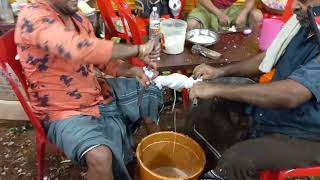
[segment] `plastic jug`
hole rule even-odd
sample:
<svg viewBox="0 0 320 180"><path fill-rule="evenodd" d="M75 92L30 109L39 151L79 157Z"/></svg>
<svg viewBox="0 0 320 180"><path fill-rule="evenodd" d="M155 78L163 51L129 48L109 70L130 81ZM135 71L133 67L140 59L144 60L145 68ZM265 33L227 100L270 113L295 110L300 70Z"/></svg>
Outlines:
<svg viewBox="0 0 320 180"><path fill-rule="evenodd" d="M168 20L163 20L160 24L160 30L162 34L162 38L161 39L162 41L163 51L168 54L179 54L183 52L184 51L185 39L186 34L187 24L185 21L177 19L166 19Z"/></svg>
<svg viewBox="0 0 320 180"><path fill-rule="evenodd" d="M266 51L268 47L269 47L276 36L281 29L284 23L280 20L276 19L264 19L262 23L262 25L260 33L259 43L259 47L262 51Z"/></svg>

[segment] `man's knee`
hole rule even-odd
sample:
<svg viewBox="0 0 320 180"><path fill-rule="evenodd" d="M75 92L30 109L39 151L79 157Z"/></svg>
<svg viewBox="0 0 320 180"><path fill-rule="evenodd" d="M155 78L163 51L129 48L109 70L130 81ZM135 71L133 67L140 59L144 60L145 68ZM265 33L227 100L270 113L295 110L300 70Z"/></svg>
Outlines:
<svg viewBox="0 0 320 180"><path fill-rule="evenodd" d="M93 149L86 153L85 158L86 158L86 162L89 168L92 168L97 170L98 171L102 170L103 171L107 171L112 169L112 153L110 149L106 146L102 145Z"/></svg>
<svg viewBox="0 0 320 180"><path fill-rule="evenodd" d="M215 170L220 176L225 178L228 179L239 179L238 175L239 176L257 176L259 172L258 171L257 167L254 165L256 164L254 156L252 156L248 153L247 153L245 145L244 145L240 143L233 146L224 153L222 157L219 161L217 166Z"/></svg>
<svg viewBox="0 0 320 180"><path fill-rule="evenodd" d="M232 146L232 147L225 151L225 152L222 157L221 162L221 164L224 164L228 166L245 166L250 163L252 163L252 159L250 155L244 152L249 152L244 149L248 148L246 147L240 143Z"/></svg>
<svg viewBox="0 0 320 180"><path fill-rule="evenodd" d="M189 18L187 21L187 29L189 30L196 29L200 29L201 27L201 23L194 19Z"/></svg>

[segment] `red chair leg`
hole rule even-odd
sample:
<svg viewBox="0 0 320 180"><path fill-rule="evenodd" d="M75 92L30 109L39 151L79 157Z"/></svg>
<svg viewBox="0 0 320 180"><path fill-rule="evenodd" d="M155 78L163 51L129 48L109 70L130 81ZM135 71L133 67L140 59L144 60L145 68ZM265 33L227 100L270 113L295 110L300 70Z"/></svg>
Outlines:
<svg viewBox="0 0 320 180"><path fill-rule="evenodd" d="M42 140L37 140L36 145L36 154L37 166L38 180L43 180L44 176L44 164L45 148L45 142L41 141Z"/></svg>
<svg viewBox="0 0 320 180"><path fill-rule="evenodd" d="M184 88L182 91L182 99L185 112L186 111L188 111L189 105L189 94L188 90ZM187 76L188 74L186 69L181 69L181 72L182 74Z"/></svg>
<svg viewBox="0 0 320 180"><path fill-rule="evenodd" d="M182 92L182 99L185 112L186 111L188 110L189 106L189 94L187 89L183 89Z"/></svg>

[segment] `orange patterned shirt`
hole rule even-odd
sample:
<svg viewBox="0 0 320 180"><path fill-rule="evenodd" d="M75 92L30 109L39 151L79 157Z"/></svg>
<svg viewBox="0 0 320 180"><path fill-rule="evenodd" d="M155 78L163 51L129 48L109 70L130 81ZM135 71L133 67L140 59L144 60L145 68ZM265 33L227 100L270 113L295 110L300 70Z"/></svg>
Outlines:
<svg viewBox="0 0 320 180"><path fill-rule="evenodd" d="M20 12L15 32L15 39L19 56L28 84L31 104L36 115L42 120L60 120L79 114L99 116L98 104L107 103L111 101L112 97L104 99L101 94L101 88L97 80L96 73L96 68L98 67L107 74L114 76L116 75L118 66L122 61L110 59L113 45L112 41L107 41L96 38L94 34L94 30L89 20L78 13L73 15L72 19L79 31L74 31L66 29L64 23L57 12L44 1L39 2L28 5ZM103 64L105 65L95 66L98 64Z"/></svg>

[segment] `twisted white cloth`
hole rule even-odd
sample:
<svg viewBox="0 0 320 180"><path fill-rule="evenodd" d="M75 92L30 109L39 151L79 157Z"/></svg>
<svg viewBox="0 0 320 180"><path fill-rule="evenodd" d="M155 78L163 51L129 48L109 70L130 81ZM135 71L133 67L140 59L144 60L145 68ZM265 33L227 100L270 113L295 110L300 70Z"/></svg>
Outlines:
<svg viewBox="0 0 320 180"><path fill-rule="evenodd" d="M180 91L184 88L186 88L188 89L192 87L194 83L201 81L203 80L201 78L197 79L196 80L191 77L188 77L184 75L177 73L175 73L168 76L159 76L153 80L156 85L159 89L163 89L161 88L166 87L179 91Z"/></svg>
<svg viewBox="0 0 320 180"><path fill-rule="evenodd" d="M287 46L295 35L296 35L299 30L301 26L296 18L296 15L293 15L283 26L281 30L277 35L266 52L266 55L262 62L259 66L259 70L266 73L266 72L270 72L273 67L278 61L281 55L284 53Z"/></svg>

